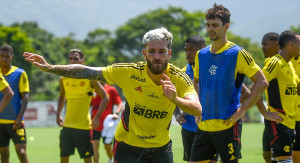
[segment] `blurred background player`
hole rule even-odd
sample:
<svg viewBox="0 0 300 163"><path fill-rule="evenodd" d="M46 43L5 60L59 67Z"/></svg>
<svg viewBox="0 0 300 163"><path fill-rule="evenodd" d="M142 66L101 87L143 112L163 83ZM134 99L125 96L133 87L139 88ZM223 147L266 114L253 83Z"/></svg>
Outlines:
<svg viewBox="0 0 300 163"><path fill-rule="evenodd" d="M180 108L176 107L174 114L177 122L182 126L182 130L181 131L183 147L184 147L183 160L188 162L190 158L191 151L192 145L195 135L195 133L198 127L195 121L195 116L189 114L184 112L181 112ZM188 38L185 42L185 47L184 47L186 55L186 60L187 58L188 64L181 70L185 72L193 81L194 75L195 58L197 51L205 47L205 41L203 37L198 35L196 35Z"/></svg>
<svg viewBox="0 0 300 163"><path fill-rule="evenodd" d="M91 130L93 131L92 138L94 152L94 156L93 157L94 163L98 163L100 155L99 154L99 147L100 143L99 143L101 136L103 139L103 141L106 152L110 162L113 163L113 154L112 147L113 139L107 137L103 137L102 133L103 127L103 122L108 115L111 114L113 115L113 119L117 120L119 115L122 110L123 106L123 104L117 90L114 87L104 83L101 83L109 97L109 101L106 108L102 113L99 120L99 126L95 129ZM92 118L93 118L98 110L101 103L102 99L97 93L96 96L93 97L92 102ZM113 105L117 105L116 111L114 113L113 109Z"/></svg>
<svg viewBox="0 0 300 163"><path fill-rule="evenodd" d="M9 143L11 138L14 143L16 152L21 163L27 163L28 159L26 151L26 135L24 121L24 114L26 110L29 99L29 87L28 78L26 73L23 69L16 67L11 64L13 57L13 48L8 45L4 45L0 47L0 68L1 66L0 72L8 83L14 93L14 95L9 103L5 108L0 114L0 151L2 163L6 163L9 162Z"/></svg>
<svg viewBox="0 0 300 163"><path fill-rule="evenodd" d="M296 125L295 128L295 135L296 133L295 140L293 146L293 153L292 151L293 162L296 163L300 162L300 97L298 96L297 98L295 114ZM297 75L300 77L300 57L295 57L290 61L292 62L295 69ZM299 89L296 91L300 91Z"/></svg>
<svg viewBox="0 0 300 163"><path fill-rule="evenodd" d="M265 120L265 129L266 135L270 137L272 153L273 157L276 157L277 162L282 163L288 163L292 162L292 146L294 138L296 101L298 100L297 90L300 81L290 60L295 57L299 57L300 43L300 36L296 32L292 31L285 31L280 34L278 42L280 49L279 53L269 59L266 63L263 69L263 72L269 82L269 86L266 91L267 98L268 102L268 111L273 113L277 113L282 119L279 121ZM299 90L298 94L300 94Z"/></svg>
<svg viewBox="0 0 300 163"><path fill-rule="evenodd" d="M93 154L93 149L91 141L91 137L90 132L91 128L96 128L99 124L99 117L106 107L108 102L108 96L103 88L98 81L92 81L85 79L77 79L62 77L60 81L60 96L58 101L57 120L57 124L60 126L64 126L60 133L60 149L61 163L65 163L69 162L69 156L74 154L75 149L76 147L81 158L83 158L85 163L92 163L91 157ZM93 94L93 88L102 99L102 103L101 104L91 123L91 117L89 113L90 106ZM78 49L71 49L69 53L69 64L84 64L84 55L82 51ZM66 100L67 102L65 118L64 123L60 114L63 108Z"/></svg>
<svg viewBox="0 0 300 163"><path fill-rule="evenodd" d="M279 34L274 32L270 32L270 33L265 34L262 39L261 46L262 44L262 50L265 57L266 58L264 63L266 63L270 58L279 53L279 46L278 44ZM277 162L275 157L272 157L271 150L271 140L270 136L268 136L265 129L264 128L263 135L263 157L266 162L267 163L275 163Z"/></svg>

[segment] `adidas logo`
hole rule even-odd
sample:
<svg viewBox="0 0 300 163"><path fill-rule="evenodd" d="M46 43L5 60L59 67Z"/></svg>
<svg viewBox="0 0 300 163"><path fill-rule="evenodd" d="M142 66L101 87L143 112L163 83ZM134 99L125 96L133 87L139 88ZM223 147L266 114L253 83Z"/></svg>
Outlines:
<svg viewBox="0 0 300 163"><path fill-rule="evenodd" d="M137 87L136 86L135 90L141 92L143 92L141 86Z"/></svg>
<svg viewBox="0 0 300 163"><path fill-rule="evenodd" d="M91 155L90 154L88 150L85 154L85 156Z"/></svg>
<svg viewBox="0 0 300 163"><path fill-rule="evenodd" d="M20 140L25 140L25 137L21 137Z"/></svg>

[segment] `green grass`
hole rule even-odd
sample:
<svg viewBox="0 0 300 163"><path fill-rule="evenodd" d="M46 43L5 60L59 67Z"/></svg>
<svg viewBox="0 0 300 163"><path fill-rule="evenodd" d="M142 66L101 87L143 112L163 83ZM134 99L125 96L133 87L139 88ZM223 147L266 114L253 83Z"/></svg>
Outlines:
<svg viewBox="0 0 300 163"><path fill-rule="evenodd" d="M27 151L29 159L31 163L41 163L39 162L48 163L54 163L59 162L59 137L60 127L50 127L48 128L27 128ZM253 163L254 160L257 163L263 163L262 152L262 138L263 124L247 124L243 123L242 144L242 152L243 158L239 163ZM183 150L181 136L181 127L176 125L171 125L170 132L173 143L173 155L175 163L182 163ZM107 163L107 158L102 141L100 147L100 163ZM10 161L13 163L19 162L14 150L13 144L11 141L10 150ZM70 157L70 163L83 163L76 150L75 155ZM34 140L30 140L30 136L34 138Z"/></svg>

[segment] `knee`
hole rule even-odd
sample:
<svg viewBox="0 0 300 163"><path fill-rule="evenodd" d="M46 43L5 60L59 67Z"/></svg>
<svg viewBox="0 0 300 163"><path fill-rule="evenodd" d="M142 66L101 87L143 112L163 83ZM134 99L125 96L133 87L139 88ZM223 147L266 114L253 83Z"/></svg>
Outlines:
<svg viewBox="0 0 300 163"><path fill-rule="evenodd" d="M22 158L25 158L26 156L26 148L24 147L19 147L21 148L17 148L16 151L18 156Z"/></svg>
<svg viewBox="0 0 300 163"><path fill-rule="evenodd" d="M263 158L266 160L271 160L271 152L267 151L269 152L263 152Z"/></svg>

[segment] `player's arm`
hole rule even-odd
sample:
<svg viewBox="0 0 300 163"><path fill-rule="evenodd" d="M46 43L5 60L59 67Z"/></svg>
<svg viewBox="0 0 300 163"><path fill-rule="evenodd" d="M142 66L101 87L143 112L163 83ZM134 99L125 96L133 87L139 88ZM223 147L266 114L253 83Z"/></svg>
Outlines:
<svg viewBox="0 0 300 163"><path fill-rule="evenodd" d="M250 91L245 84L242 84L241 95L240 99L240 103L242 103L249 97L250 93Z"/></svg>
<svg viewBox="0 0 300 163"><path fill-rule="evenodd" d="M23 92L22 91L21 96L22 101L20 111L17 117L13 126L14 131L16 129L17 129L21 128L22 124L22 119L27 108L27 107L29 100L29 92Z"/></svg>
<svg viewBox="0 0 300 163"><path fill-rule="evenodd" d="M60 80L60 95L58 101L57 110L56 121L59 126L63 126L63 119L60 114L61 114L62 111L65 103L65 91L64 86L61 78Z"/></svg>
<svg viewBox="0 0 300 163"><path fill-rule="evenodd" d="M236 112L230 117L226 120L223 122L226 123L228 125L233 124L231 123L235 124L237 120L241 118L250 108L252 106L257 103L257 101L261 98L262 94L267 87L268 87L268 83L266 79L261 70L259 70L250 78L255 84L251 93L241 106L242 107L238 108Z"/></svg>
<svg viewBox="0 0 300 163"><path fill-rule="evenodd" d="M109 98L105 90L101 84L99 82L95 81L91 81L91 84L93 88L94 88L96 92L102 100L101 101L100 106L99 104L99 108L96 113L92 120L92 125L93 129L97 128L99 124L99 120L101 115L106 108L109 100Z"/></svg>
<svg viewBox="0 0 300 163"><path fill-rule="evenodd" d="M14 93L8 85L7 87L1 90L1 91L4 95L0 103L0 113L2 112L10 101L14 94Z"/></svg>
<svg viewBox="0 0 300 163"><path fill-rule="evenodd" d="M180 108L176 106L175 110L174 111L174 115L177 122L181 125L186 122L185 118L183 117L187 114L181 112Z"/></svg>
<svg viewBox="0 0 300 163"><path fill-rule="evenodd" d="M29 84L27 75L25 71L23 71L23 72L20 79L19 84L19 92L21 96L21 100L22 102L20 108L20 110L14 124L13 125L13 129L18 129L22 127L22 121L25 111L26 111L29 100Z"/></svg>
<svg viewBox="0 0 300 163"><path fill-rule="evenodd" d="M199 116L201 115L202 109L197 95L192 95L194 94L184 96L183 98L177 96L176 88L175 87L168 76L164 74L163 75L163 76L165 80L162 80L160 81L163 89L164 95L177 106L182 110L187 113L192 115Z"/></svg>
<svg viewBox="0 0 300 163"><path fill-rule="evenodd" d="M35 54L27 52L24 52L23 56L24 56L26 61L32 62L32 63L43 71L70 78L78 78L82 79L82 78L86 79L99 81L103 83L107 83L103 75L102 71L103 67L90 67L79 64L63 65L52 65L48 64L44 58L42 56Z"/></svg>

